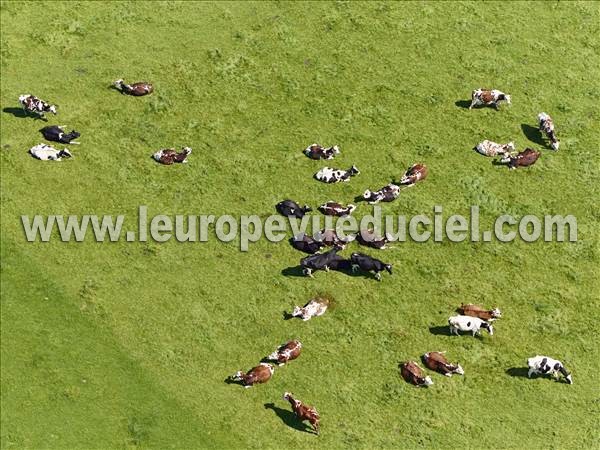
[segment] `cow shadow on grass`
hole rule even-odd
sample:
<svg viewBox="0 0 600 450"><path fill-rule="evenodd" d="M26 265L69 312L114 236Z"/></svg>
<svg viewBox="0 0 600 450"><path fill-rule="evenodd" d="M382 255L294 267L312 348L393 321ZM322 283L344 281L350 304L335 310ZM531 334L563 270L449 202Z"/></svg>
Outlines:
<svg viewBox="0 0 600 450"><path fill-rule="evenodd" d="M517 377L528 378L528 368L524 367L513 367L506 370L506 374L507 374L512 377Z"/></svg>
<svg viewBox="0 0 600 450"><path fill-rule="evenodd" d="M449 326L445 325L447 326L435 326L429 327L429 330L431 334L436 335L451 336L452 334L450 333Z"/></svg>
<svg viewBox="0 0 600 450"><path fill-rule="evenodd" d="M3 109L3 112L8 114L12 114L14 117L21 118L33 117L34 116L30 116L23 108L12 107L8 107ZM39 117L34 117L35 119L42 119Z"/></svg>
<svg viewBox="0 0 600 450"><path fill-rule="evenodd" d="M263 406L267 409L273 410L278 417L288 426L299 431L304 432L311 434L315 434L311 427L303 422L299 421L295 414L292 411L277 407L272 403L267 403Z"/></svg>
<svg viewBox="0 0 600 450"><path fill-rule="evenodd" d="M471 102L470 100L459 100L455 102L455 105L460 108L467 109L469 109Z"/></svg>
<svg viewBox="0 0 600 450"><path fill-rule="evenodd" d="M530 141L538 145L546 147L542 134L539 129L528 124L521 124L521 128L526 138Z"/></svg>

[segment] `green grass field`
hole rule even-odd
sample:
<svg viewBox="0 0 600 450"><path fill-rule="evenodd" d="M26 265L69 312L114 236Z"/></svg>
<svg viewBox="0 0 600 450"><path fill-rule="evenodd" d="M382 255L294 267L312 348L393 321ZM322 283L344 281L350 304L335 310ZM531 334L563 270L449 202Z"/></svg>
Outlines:
<svg viewBox="0 0 600 450"><path fill-rule="evenodd" d="M12 2L1 3L1 140L2 448L424 448L600 448L600 314L600 211L600 2L370 3ZM499 214L574 214L578 220L578 243L403 243L376 255L394 264L395 273L378 283L372 279L320 272L312 279L282 274L303 256L287 244L261 241L242 254L237 243L160 243L26 242L19 218L23 214L128 214L132 225L139 204L149 205L150 214L272 214L275 203L287 197L316 206L330 199L349 202L366 189L383 186L419 160L430 167L430 178L383 207L386 214L431 214L434 204L453 214L466 213L472 204L480 205L483 229ZM31 159L26 150L43 140L38 130L44 122L13 113L23 92L57 103L60 111L48 124L66 124L82 132L72 160L50 164ZM501 307L503 315L492 338L433 334L463 301ZM419 390L400 379L397 363L433 350L445 350L466 369L465 377L431 374L435 385ZM247 369L291 337L304 342L303 356L276 371L270 383L249 389L223 382L238 369ZM543 155L534 167L509 172L470 150L483 138L542 149ZM300 151L311 142L342 146L334 166L357 165L363 172L349 183L327 186L310 178L324 164L307 159ZM573 373L574 385L514 376L537 353L560 358ZM318 409L323 420L321 437L302 431L281 396L287 389ZM282 312L320 292L333 294L336 308L309 322L282 319ZM553 115L562 145L557 153L528 140L522 128L535 125L540 110ZM476 87L494 87L513 95L510 108L468 110L460 105ZM160 166L149 158L156 149L183 144L194 148L188 165ZM123 96L107 86L118 78L153 81L156 93L143 99ZM363 202L354 215L371 212Z"/></svg>

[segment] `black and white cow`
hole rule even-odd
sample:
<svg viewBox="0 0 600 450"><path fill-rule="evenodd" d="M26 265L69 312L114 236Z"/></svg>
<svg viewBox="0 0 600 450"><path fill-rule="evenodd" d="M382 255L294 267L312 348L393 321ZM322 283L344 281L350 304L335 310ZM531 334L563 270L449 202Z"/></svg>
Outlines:
<svg viewBox="0 0 600 450"><path fill-rule="evenodd" d="M54 126L47 126L39 130L43 135L46 140L58 142L65 144L78 144L80 143L73 140L80 137L80 133L74 130L69 133L64 133L64 126L52 125Z"/></svg>
<svg viewBox="0 0 600 450"><path fill-rule="evenodd" d="M363 198L371 204L375 204L381 201L384 202L390 202L394 200L399 196L400 192L400 188L397 184L390 183L379 190L374 192L367 189L363 194Z"/></svg>
<svg viewBox="0 0 600 450"><path fill-rule="evenodd" d="M554 127L553 119L549 115L543 112L538 115L539 130L545 133L549 140L550 140L552 149L557 151L559 148L559 142L555 134Z"/></svg>
<svg viewBox="0 0 600 450"><path fill-rule="evenodd" d="M486 321L475 317L459 315L458 316L449 317L448 321L451 334L459 335L459 331L470 331L473 336L480 335L480 331L482 328L487 330L491 337L493 334L493 326Z"/></svg>
<svg viewBox="0 0 600 450"><path fill-rule="evenodd" d="M472 91L472 101L469 109L472 109L473 107L482 105L484 106L488 106L492 105L498 110L500 101L506 101L507 104L511 104L511 96L500 91L495 89L485 89L481 88Z"/></svg>
<svg viewBox="0 0 600 450"><path fill-rule="evenodd" d="M337 202L329 201L319 207L318 210L326 215L336 216L341 217L349 215L356 209L356 206L352 204L345 206Z"/></svg>
<svg viewBox="0 0 600 450"><path fill-rule="evenodd" d="M336 247L326 253L311 255L301 259L300 264L304 275L312 277L312 272L316 270L322 270L329 271L333 262L341 258L337 253L340 248Z"/></svg>
<svg viewBox="0 0 600 450"><path fill-rule="evenodd" d="M49 161L61 161L62 158L69 158L73 156L68 149L59 150L49 145L42 143L30 148L29 153L35 158L40 160Z"/></svg>
<svg viewBox="0 0 600 450"><path fill-rule="evenodd" d="M360 174L360 171L353 165L350 169L346 170L342 170L333 168L326 167L317 172L314 177L319 181L327 183L335 183L343 181L345 182L349 181L351 177Z"/></svg>
<svg viewBox="0 0 600 450"><path fill-rule="evenodd" d="M377 234L374 230L370 229L365 229L356 234L356 238L357 242L361 245L373 248L380 249L385 249L388 242L387 237L382 237Z"/></svg>
<svg viewBox="0 0 600 450"><path fill-rule="evenodd" d="M34 113L43 118L45 113L50 112L57 115L57 110L55 105L50 104L32 95L28 94L24 94L19 96L19 101L23 108L25 112L30 113Z"/></svg>
<svg viewBox="0 0 600 450"><path fill-rule="evenodd" d="M339 147L337 145L327 148L325 148L320 145L315 143L309 146L304 150L304 154L310 158L314 160L318 160L322 159L329 160L334 159L335 155L340 153Z"/></svg>
<svg viewBox="0 0 600 450"><path fill-rule="evenodd" d="M308 235L301 233L296 236L290 238L290 244L296 249L309 254L314 254L318 252L322 248L327 245L323 242L319 241Z"/></svg>
<svg viewBox="0 0 600 450"><path fill-rule="evenodd" d="M313 209L306 205L304 207L300 207L299 204L292 200L287 199L278 203L276 206L276 210L282 215L286 217L292 217L301 218Z"/></svg>
<svg viewBox="0 0 600 450"><path fill-rule="evenodd" d="M364 271L371 272L371 271L375 273L375 278L379 281L381 280L381 276L380 272L385 271L392 275L392 265L383 262L377 259L361 253L353 253L351 256L352 270L355 271L359 269L359 268Z"/></svg>
<svg viewBox="0 0 600 450"><path fill-rule="evenodd" d="M528 374L528 378L535 374L549 375L556 379L558 378L558 373L562 374L568 384L573 384L572 376L565 368L561 361L556 360L546 356L535 355L537 356L528 359L527 361L529 369Z"/></svg>

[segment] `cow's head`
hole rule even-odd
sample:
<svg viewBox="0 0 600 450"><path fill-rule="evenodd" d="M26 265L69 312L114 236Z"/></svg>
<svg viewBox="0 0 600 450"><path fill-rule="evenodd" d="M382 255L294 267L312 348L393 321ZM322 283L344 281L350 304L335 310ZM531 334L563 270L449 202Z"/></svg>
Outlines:
<svg viewBox="0 0 600 450"><path fill-rule="evenodd" d="M351 176L360 174L360 172L358 168L354 165L348 170L348 171Z"/></svg>
<svg viewBox="0 0 600 450"><path fill-rule="evenodd" d="M291 400L289 399L293 399L293 394L289 392L284 392L283 399L289 401Z"/></svg>
<svg viewBox="0 0 600 450"><path fill-rule="evenodd" d="M57 114L57 110L55 105L50 105L48 109L48 111L56 115Z"/></svg>
<svg viewBox="0 0 600 450"><path fill-rule="evenodd" d="M423 380L423 386L428 386L433 385L433 383L432 379L428 376L426 376Z"/></svg>
<svg viewBox="0 0 600 450"><path fill-rule="evenodd" d="M464 371L461 365L458 364L454 370L454 372L460 375L464 375Z"/></svg>
<svg viewBox="0 0 600 450"><path fill-rule="evenodd" d="M181 151L187 155L188 155L192 153L192 148L188 147L183 147Z"/></svg>
<svg viewBox="0 0 600 450"><path fill-rule="evenodd" d="M492 316L495 318L501 318L502 316L501 312L499 308L494 308L491 312Z"/></svg>
<svg viewBox="0 0 600 450"><path fill-rule="evenodd" d="M65 148L58 153L58 157L63 158L68 158L72 157L72 155L69 151L69 150Z"/></svg>
<svg viewBox="0 0 600 450"><path fill-rule="evenodd" d="M507 104L511 104L511 96L507 94L504 94L504 99L506 100Z"/></svg>
<svg viewBox="0 0 600 450"><path fill-rule="evenodd" d="M386 271L390 274L392 274L392 265L390 264L386 264L385 267Z"/></svg>
<svg viewBox="0 0 600 450"><path fill-rule="evenodd" d="M296 306L295 306L293 311L292 313L292 317L297 317L302 316L304 312L302 307Z"/></svg>
<svg viewBox="0 0 600 450"><path fill-rule="evenodd" d="M481 328L483 328L487 330L492 337L493 333L493 326L489 323L484 321L481 325Z"/></svg>

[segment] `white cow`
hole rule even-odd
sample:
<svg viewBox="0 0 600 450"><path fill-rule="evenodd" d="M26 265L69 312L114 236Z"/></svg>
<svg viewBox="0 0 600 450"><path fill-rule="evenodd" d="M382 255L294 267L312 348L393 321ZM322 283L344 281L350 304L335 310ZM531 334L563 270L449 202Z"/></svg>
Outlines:
<svg viewBox="0 0 600 450"><path fill-rule="evenodd" d="M546 356L536 355L536 356L528 359L527 361L529 369L528 374L528 378L535 374L551 375L553 378L558 379L558 375L559 373L563 375L568 384L573 384L572 375L567 372L561 361L556 360Z"/></svg>
<svg viewBox="0 0 600 450"><path fill-rule="evenodd" d="M323 315L326 311L329 305L329 301L325 299L317 298L319 299L313 299L311 300L301 308L299 306L295 306L292 313L292 317L300 317L303 321L307 321L313 317L317 317Z"/></svg>
<svg viewBox="0 0 600 450"><path fill-rule="evenodd" d="M488 140L484 140L478 144L475 148L476 151L482 155L490 157L501 156L505 158L509 156L509 154L515 150L515 146L513 142L510 142L506 144L501 144Z"/></svg>
<svg viewBox="0 0 600 450"><path fill-rule="evenodd" d="M38 159L47 161L51 160L56 161L60 161L63 157L67 158L72 156L68 149L58 150L51 146L43 143L35 146L30 149L29 152L32 156Z"/></svg>
<svg viewBox="0 0 600 450"><path fill-rule="evenodd" d="M468 316L459 315L448 318L448 322L450 327L450 333L458 335L460 331L471 331L473 336L481 334L480 329L482 328L487 330L492 337L493 333L493 326L484 320L474 317Z"/></svg>

